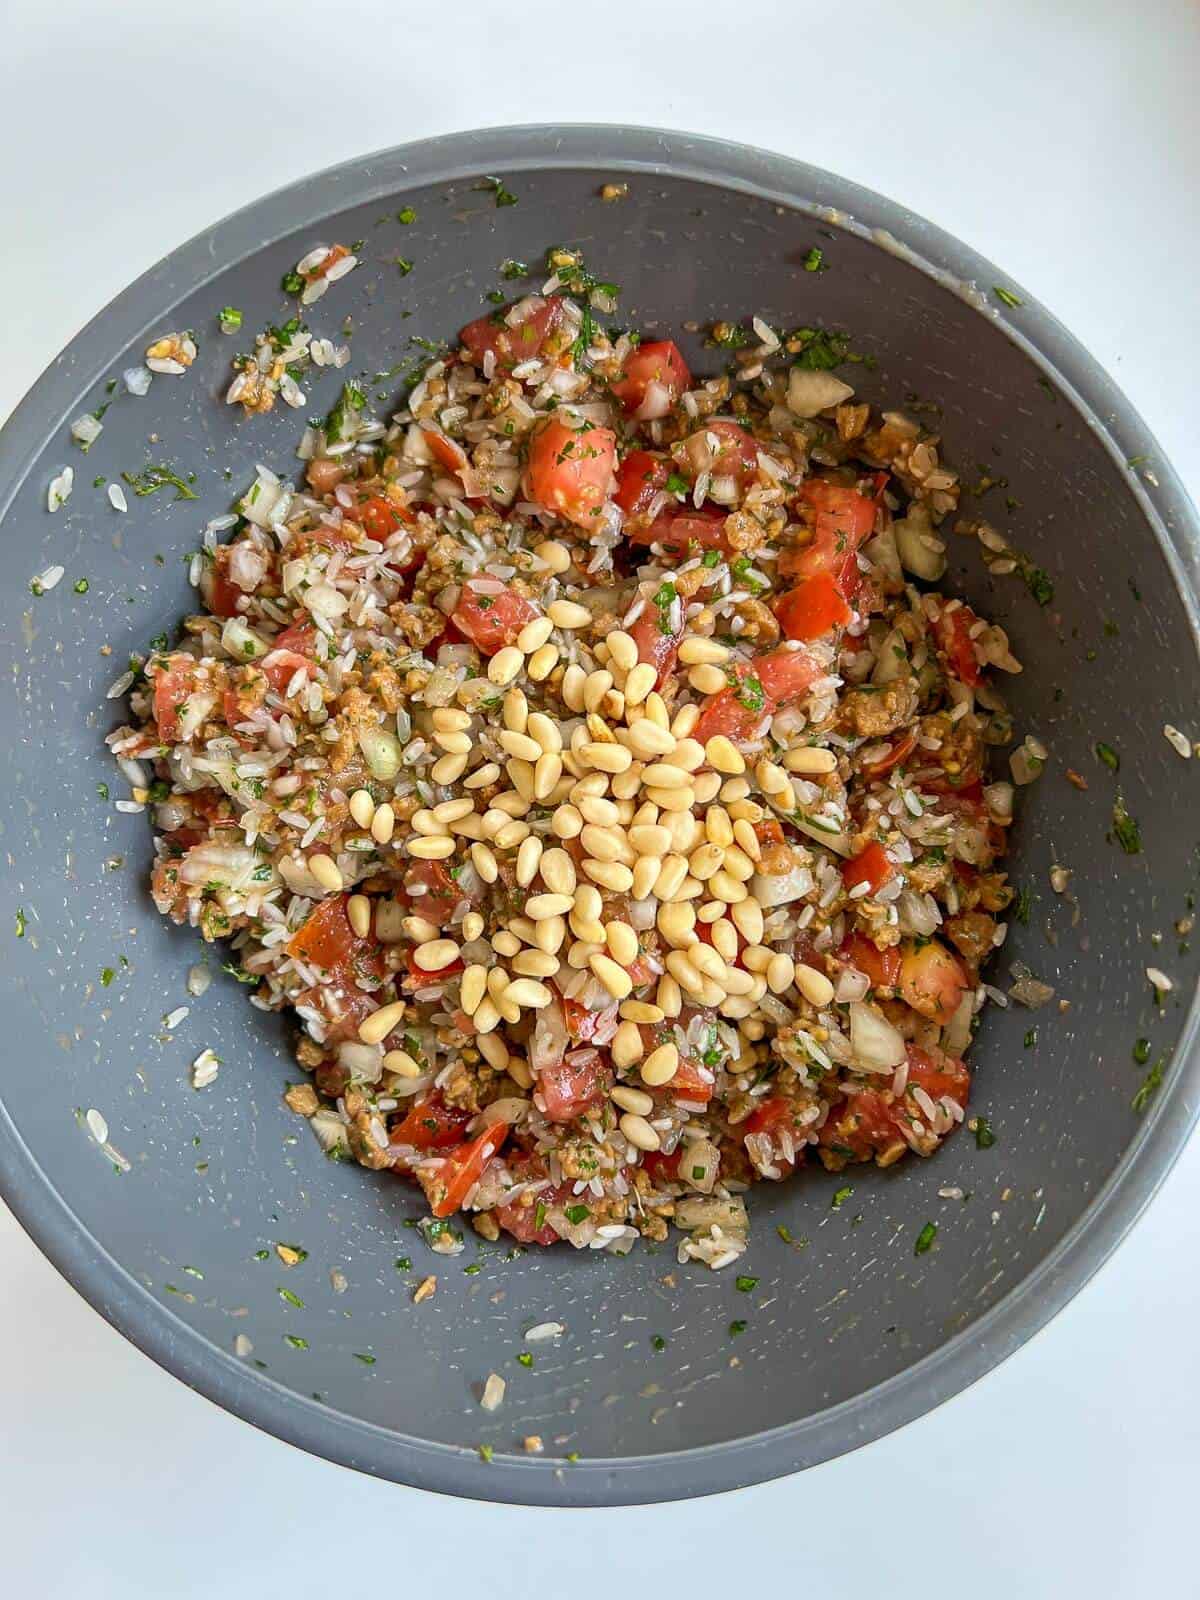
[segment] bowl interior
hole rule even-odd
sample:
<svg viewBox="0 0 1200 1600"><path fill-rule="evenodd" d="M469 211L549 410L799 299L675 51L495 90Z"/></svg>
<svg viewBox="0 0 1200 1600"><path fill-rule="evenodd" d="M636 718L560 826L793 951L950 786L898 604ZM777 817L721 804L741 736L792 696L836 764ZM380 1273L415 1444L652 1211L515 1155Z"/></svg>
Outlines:
<svg viewBox="0 0 1200 1600"><path fill-rule="evenodd" d="M63 1206L84 1228L89 1255L128 1274L119 1296L156 1330L161 1357L184 1348L246 1396L271 1390L354 1459L345 1430L360 1422L391 1437L389 1464L364 1443L363 1463L419 1479L422 1446L507 1452L536 1432L551 1459L523 1466L542 1486L504 1492L552 1499L568 1452L590 1462L730 1445L860 1399L840 1448L874 1433L871 1393L964 1333L1033 1272L1078 1221L1145 1128L1131 1104L1144 1075L1130 1051L1145 1036L1156 1061L1180 1035L1191 970L1174 931L1196 882L1196 834L1179 820L1187 770L1161 734L1194 706L1197 651L1181 590L1124 466L1073 402L994 321L897 252L804 212L714 182L635 171L620 202L598 198L611 167L508 172L513 207L470 180L404 187L337 209L179 287L167 275L144 286L144 328L75 360L60 411L26 451L30 468L2 518L10 575L0 602L9 773L3 810L5 905L24 909L24 937L10 944L3 975L10 1045L0 1085L5 1112ZM965 1130L936 1159L834 1178L817 1171L752 1196L751 1291L651 1247L620 1260L562 1249L510 1261L470 1233L462 1257L434 1257L410 1225L419 1210L405 1185L327 1160L279 1096L293 1078L283 1023L254 1011L211 947L212 987L191 1000L185 975L206 953L192 934L164 926L147 898L148 825L112 805L124 792L101 743L122 712L104 693L128 660L191 605L185 559L260 462L289 475L302 412L246 420L220 400L246 335L292 314L279 279L314 242L362 240L362 265L305 316L315 332L337 338L350 318L353 373L394 395L403 369L485 309L506 258L537 262L550 243L581 245L595 271L622 284L620 322L678 337L680 324L757 313L775 324L843 328L867 362L843 369L863 399L929 410L964 481L1003 480L962 510L995 521L1050 578L1054 598L1041 606L1018 577L989 578L974 539L951 536L948 586L1006 627L1026 671L1007 686L1019 729L1036 732L1052 753L1045 776L1021 793L1011 869L1029 904L990 973L1002 989L1015 959L1055 986L1056 1000L1040 1012L989 1007L974 1052L973 1110L989 1118L997 1142L982 1150ZM200 357L185 378L158 377L145 400L107 389L158 331L195 329ZM163 462L193 481L186 501L167 489L112 511L103 482ZM67 438L67 420L110 399L102 434L85 457ZM1128 856L1111 839L1117 793L1137 819L1146 848ZM312 370L305 412L326 412L344 375ZM69 461L76 490L59 515L45 512L47 482ZM526 1328L552 1318L567 1331L520 1366ZM216 1084L194 1092L187 1067L205 1046L223 1061ZM482 1413L477 1390L493 1369L509 1380L503 1408ZM686 333L680 341L697 371L717 371L725 357ZM1160 1008L1144 973L1149 962L1181 980ZM28 580L53 562L67 569L54 592L33 598ZM242 336L222 336L215 315L226 304L243 311ZM304 1247L308 1258L289 1270L274 1252L278 1241ZM913 1244L927 1220L939 1224L935 1248L917 1257ZM416 1306L413 1286L436 1272L436 1297ZM107 1122L108 1149L88 1132L93 1107ZM1097 740L1118 752L1119 773L1096 759ZM1051 891L1053 864L1071 870L1066 893ZM802 269L813 245L829 270ZM661 1480L645 1496L679 1492Z"/></svg>

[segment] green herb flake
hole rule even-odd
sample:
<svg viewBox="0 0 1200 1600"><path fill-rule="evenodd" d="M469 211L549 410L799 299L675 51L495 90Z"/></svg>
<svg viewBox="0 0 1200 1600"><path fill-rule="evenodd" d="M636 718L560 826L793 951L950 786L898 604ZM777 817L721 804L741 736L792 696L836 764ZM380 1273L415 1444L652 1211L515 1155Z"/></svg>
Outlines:
<svg viewBox="0 0 1200 1600"><path fill-rule="evenodd" d="M483 1269L482 1263L478 1262L474 1262L464 1268L465 1275L478 1275Z"/></svg>
<svg viewBox="0 0 1200 1600"><path fill-rule="evenodd" d="M376 1364L376 1357L368 1353L353 1352L354 1358L366 1366L372 1366Z"/></svg>
<svg viewBox="0 0 1200 1600"><path fill-rule="evenodd" d="M788 1244L793 1243L793 1237L789 1228L785 1225L777 1225L776 1230L777 1234L782 1241Z"/></svg>
<svg viewBox="0 0 1200 1600"><path fill-rule="evenodd" d="M15 914L15 937L21 939L25 937L27 923L26 920L26 915L23 908L18 907Z"/></svg>
<svg viewBox="0 0 1200 1600"><path fill-rule="evenodd" d="M752 1292L757 1286L759 1280L756 1276L740 1275L735 1280L735 1286L738 1291L746 1293Z"/></svg>
<svg viewBox="0 0 1200 1600"><path fill-rule="evenodd" d="M304 290L305 280L297 271L291 270L284 274L281 280L281 288L285 294L300 294Z"/></svg>
<svg viewBox="0 0 1200 1600"><path fill-rule="evenodd" d="M813 246L803 258L802 263L803 268L806 272L817 273L827 269L823 259L823 252L820 248Z"/></svg>
<svg viewBox="0 0 1200 1600"><path fill-rule="evenodd" d="M831 1209L835 1210L839 1210L845 1202L854 1192L853 1186L847 1185L837 1190L834 1194L831 1201Z"/></svg>
<svg viewBox="0 0 1200 1600"><path fill-rule="evenodd" d="M745 1319L736 1319L730 1322L728 1330L731 1337L735 1337L740 1335L746 1331L748 1324Z"/></svg>
<svg viewBox="0 0 1200 1600"><path fill-rule="evenodd" d="M744 708L753 713L760 713L765 705L765 692L759 678L749 673L738 685L735 697Z"/></svg>
<svg viewBox="0 0 1200 1600"><path fill-rule="evenodd" d="M304 1301L288 1288L279 1286L277 1291L280 1297L286 1302L296 1308L304 1309Z"/></svg>
<svg viewBox="0 0 1200 1600"><path fill-rule="evenodd" d="M721 558L721 551L714 549L710 549L704 553L701 564L703 568L711 569L715 568L719 563Z"/></svg>
<svg viewBox="0 0 1200 1600"><path fill-rule="evenodd" d="M667 1348L667 1341L662 1335L654 1335L651 1340L652 1348L659 1353Z"/></svg>
<svg viewBox="0 0 1200 1600"><path fill-rule="evenodd" d="M1132 1109L1139 1115L1146 1110L1163 1080L1168 1059L1165 1051L1159 1058L1146 1076L1131 1102Z"/></svg>
<svg viewBox="0 0 1200 1600"><path fill-rule="evenodd" d="M185 1265L182 1269L183 1272L196 1279L203 1280L204 1276L203 1272L199 1269L190 1265Z"/></svg>
<svg viewBox="0 0 1200 1600"><path fill-rule="evenodd" d="M1023 305L1022 300L1008 289L999 285L993 285L993 292L1001 303L1010 308L1017 308Z"/></svg>
<svg viewBox="0 0 1200 1600"><path fill-rule="evenodd" d="M1132 1052L1133 1061L1139 1065L1145 1065L1149 1060L1152 1050L1150 1039L1140 1038L1135 1043Z"/></svg>
<svg viewBox="0 0 1200 1600"><path fill-rule="evenodd" d="M578 1204L565 1207L565 1216L572 1225L579 1225L589 1218L591 1214L588 1206L583 1204Z"/></svg>
<svg viewBox="0 0 1200 1600"><path fill-rule="evenodd" d="M927 1222L918 1234L914 1247L914 1254L919 1256L928 1252L932 1245L938 1230L937 1224L933 1222Z"/></svg>
<svg viewBox="0 0 1200 1600"><path fill-rule="evenodd" d="M405 206L396 213L396 220L403 225L410 225L417 221L417 214L414 208L410 206Z"/></svg>
<svg viewBox="0 0 1200 1600"><path fill-rule="evenodd" d="M412 1259L406 1256L402 1256L395 1259L394 1265L397 1271L408 1271L412 1269Z"/></svg>
<svg viewBox="0 0 1200 1600"><path fill-rule="evenodd" d="M88 593L90 586L88 578L80 578L74 583L73 588L75 593L81 595Z"/></svg>
<svg viewBox="0 0 1200 1600"><path fill-rule="evenodd" d="M493 1461L494 1455L494 1447L489 1444L480 1444L478 1447L478 1454L483 1462L489 1464Z"/></svg>
<svg viewBox="0 0 1200 1600"><path fill-rule="evenodd" d="M115 970L110 967L106 967L101 970L99 981L102 987L107 987L111 985L115 977Z"/></svg>
<svg viewBox="0 0 1200 1600"><path fill-rule="evenodd" d="M691 489L687 480L678 473L672 472L668 476L665 487L668 492L679 495L687 495ZM720 553L713 551L707 553L716 556Z"/></svg>
<svg viewBox="0 0 1200 1600"><path fill-rule="evenodd" d="M502 208L517 205L518 197L507 188L501 178L488 176L479 187L492 190L494 197L494 203L497 208Z"/></svg>
<svg viewBox="0 0 1200 1600"><path fill-rule="evenodd" d="M1098 741L1094 746L1095 754L1100 761L1114 773L1120 770L1120 759L1118 753L1108 744Z"/></svg>
<svg viewBox="0 0 1200 1600"><path fill-rule="evenodd" d="M226 334L231 334L239 330L242 326L243 316L241 310L232 306L224 306L219 313L218 320L221 331Z"/></svg>
<svg viewBox="0 0 1200 1600"><path fill-rule="evenodd" d="M139 473L122 472L121 477L139 498L153 495L163 488L172 487L176 490L175 501L194 500L199 497L190 485L196 475L190 473L187 481L171 467L165 464L149 465Z"/></svg>
<svg viewBox="0 0 1200 1600"><path fill-rule="evenodd" d="M529 1369L533 1367L534 1359L533 1354L528 1351L522 1351L517 1354L516 1359L518 1363L525 1368Z"/></svg>
<svg viewBox="0 0 1200 1600"><path fill-rule="evenodd" d="M513 280L525 277L530 274L530 268L528 264L514 258L507 258L501 265L499 269L500 275L504 280Z"/></svg>
<svg viewBox="0 0 1200 1600"><path fill-rule="evenodd" d="M982 1115L974 1119L974 1130L976 1145L978 1149L985 1149L993 1147L996 1142L996 1136L988 1119Z"/></svg>
<svg viewBox="0 0 1200 1600"><path fill-rule="evenodd" d="M1113 807L1113 830L1115 838L1124 852L1129 855L1141 854L1142 846L1140 830L1136 821L1128 812L1120 795L1118 795Z"/></svg>
<svg viewBox="0 0 1200 1600"><path fill-rule="evenodd" d="M254 1253L254 1259L258 1261L269 1260L270 1253L267 1249L263 1248Z"/></svg>
<svg viewBox="0 0 1200 1600"><path fill-rule="evenodd" d="M309 1344L306 1339L298 1335L290 1334L283 1335L284 1342L294 1349L301 1350L309 1350Z"/></svg>
<svg viewBox="0 0 1200 1600"><path fill-rule="evenodd" d="M1034 1027L1027 1030L1024 1036L1024 1047L1027 1049L1033 1048L1037 1042L1037 1029Z"/></svg>
<svg viewBox="0 0 1200 1600"><path fill-rule="evenodd" d="M394 263L401 276L408 276L412 271L415 263L410 259L403 257L396 257Z"/></svg>
<svg viewBox="0 0 1200 1600"><path fill-rule="evenodd" d="M1027 568L1024 574L1026 583L1032 596L1040 606L1045 607L1053 600L1055 591L1051 581L1043 569L1034 566Z"/></svg>

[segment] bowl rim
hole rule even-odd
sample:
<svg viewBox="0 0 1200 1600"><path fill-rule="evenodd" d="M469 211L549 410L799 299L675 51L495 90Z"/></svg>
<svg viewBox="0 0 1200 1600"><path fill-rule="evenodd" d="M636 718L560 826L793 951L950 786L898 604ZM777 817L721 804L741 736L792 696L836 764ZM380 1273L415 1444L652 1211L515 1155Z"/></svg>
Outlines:
<svg viewBox="0 0 1200 1600"><path fill-rule="evenodd" d="M599 1506L668 1501L743 1487L812 1466L877 1439L953 1397L1016 1350L1074 1297L1122 1241L1169 1171L1200 1114L1200 998L1193 994L1170 1074L1129 1148L1085 1211L1046 1258L979 1319L912 1367L834 1407L740 1440L648 1456L583 1460L569 1466L503 1453L486 1464L471 1450L414 1438L338 1412L292 1392L213 1345L154 1297L94 1239L61 1197L0 1104L0 1194L38 1247L93 1307L152 1360L213 1402L259 1428L318 1456L398 1483L475 1499L534 1505ZM907 208L861 186L786 156L709 136L643 127L571 124L487 128L428 138L352 159L285 186L205 229L148 270L98 313L51 363L0 430L0 521L52 430L64 423L77 396L182 296L283 235L321 222L330 212L419 185L454 182L492 172L574 169L692 179L764 199L853 233L895 253L988 316L1060 390L1118 463L1143 516L1164 550L1200 647L1200 517L1141 417L1105 372L1051 313L986 259ZM1156 471L1148 480L1127 466L1135 455L1153 455ZM1007 283L1020 306L991 303L987 290Z"/></svg>

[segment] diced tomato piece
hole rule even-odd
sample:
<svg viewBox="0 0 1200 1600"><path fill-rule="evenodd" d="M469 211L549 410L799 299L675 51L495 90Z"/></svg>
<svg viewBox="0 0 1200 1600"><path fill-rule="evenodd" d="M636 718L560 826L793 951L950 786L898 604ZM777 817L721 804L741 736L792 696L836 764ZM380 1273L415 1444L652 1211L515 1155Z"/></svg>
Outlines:
<svg viewBox="0 0 1200 1600"><path fill-rule="evenodd" d="M874 840L854 858L844 863L842 869L843 882L847 891L852 890L858 883L865 882L869 884L869 893L874 894L895 875L895 868L881 844Z"/></svg>
<svg viewBox="0 0 1200 1600"><path fill-rule="evenodd" d="M435 861L413 861L407 869L404 880L404 886L414 912L440 927L450 918L462 895L443 862Z"/></svg>
<svg viewBox="0 0 1200 1600"><path fill-rule="evenodd" d="M571 1122L604 1096L610 1078L598 1050L570 1050L557 1065L544 1067L538 1075L536 1093L548 1120L554 1122Z"/></svg>
<svg viewBox="0 0 1200 1600"><path fill-rule="evenodd" d="M753 669L774 708L804 694L824 669L812 653L802 649L777 649L754 659Z"/></svg>
<svg viewBox="0 0 1200 1600"><path fill-rule="evenodd" d="M431 428L422 428L422 435L431 452L439 464L450 473L457 475L468 465L468 457L462 447L443 433Z"/></svg>
<svg viewBox="0 0 1200 1600"><path fill-rule="evenodd" d="M310 675L316 670L314 664L309 658L294 651L275 648L262 661L262 670L276 693L283 694L297 671L303 670Z"/></svg>
<svg viewBox="0 0 1200 1600"><path fill-rule="evenodd" d="M573 429L557 418L552 418L538 429L531 442L526 475L527 490L531 501L585 528L594 526L611 488L616 452L616 436L610 429L594 426Z"/></svg>
<svg viewBox="0 0 1200 1600"><path fill-rule="evenodd" d="M643 954L639 954L627 969L632 985L635 990L656 979L658 975Z"/></svg>
<svg viewBox="0 0 1200 1600"><path fill-rule="evenodd" d="M701 1062L690 1056L681 1056L675 1075L666 1087L666 1092L675 1098L693 1102L707 1102L715 1091L715 1074Z"/></svg>
<svg viewBox="0 0 1200 1600"><path fill-rule="evenodd" d="M862 770L865 776L872 779L879 778L898 766L903 764L915 749L917 736L915 730L910 730L894 741L888 751L870 763L864 763Z"/></svg>
<svg viewBox="0 0 1200 1600"><path fill-rule="evenodd" d="M231 549L230 545L221 545L213 554L212 564L202 573L202 592L209 609L215 616L230 617L239 614L238 602L246 592L231 581L228 572Z"/></svg>
<svg viewBox="0 0 1200 1600"><path fill-rule="evenodd" d="M939 940L933 939L919 947L907 946L902 957L898 983L899 995L913 1010L942 1024L948 1022L954 1014L968 983L962 963Z"/></svg>
<svg viewBox="0 0 1200 1600"><path fill-rule="evenodd" d="M762 852L766 852L787 842L783 827L776 817L766 817L753 824L753 830Z"/></svg>
<svg viewBox="0 0 1200 1600"><path fill-rule="evenodd" d="M304 623L285 628L275 638L273 648L293 651L302 655L313 656L316 640L316 628L310 624Z"/></svg>
<svg viewBox="0 0 1200 1600"><path fill-rule="evenodd" d="M664 456L641 450L636 450L629 453L621 462L617 470L617 485L614 498L628 519L645 514L657 494L664 489L671 470L669 460Z"/></svg>
<svg viewBox="0 0 1200 1600"><path fill-rule="evenodd" d="M464 970L464 963L456 958L444 967L437 969L427 969L420 966L416 961L413 955L410 951L406 958L409 974L412 981L418 988L423 984L444 979Z"/></svg>
<svg viewBox="0 0 1200 1600"><path fill-rule="evenodd" d="M714 451L710 471L711 477L732 476L741 489L757 471L759 445L743 427L731 421L712 421L705 424L702 433L716 437L718 444Z"/></svg>
<svg viewBox="0 0 1200 1600"><path fill-rule="evenodd" d="M630 542L640 545L660 544L667 553L681 558L692 555L701 550L717 550L727 557L732 553L725 539L726 511L709 508L696 509L667 507L651 523L633 527L629 532Z"/></svg>
<svg viewBox="0 0 1200 1600"><path fill-rule="evenodd" d="M349 256L352 252L344 245L335 243L328 250L325 256L314 266L302 274L306 281L311 282L326 277L331 269L341 260Z"/></svg>
<svg viewBox="0 0 1200 1600"><path fill-rule="evenodd" d="M333 972L347 964L359 940L351 928L346 909L347 895L332 895L320 902L288 943L288 954L294 958Z"/></svg>
<svg viewBox="0 0 1200 1600"><path fill-rule="evenodd" d="M677 631L670 623L671 608L661 608L651 603L647 605L629 631L637 647L639 661L654 666L657 672L656 686L661 688L674 667L683 630L681 621Z"/></svg>
<svg viewBox="0 0 1200 1600"><path fill-rule="evenodd" d="M296 1005L310 1007L326 1017L325 1041L327 1048L345 1040L357 1040L359 1026L375 1007L375 1000L350 980L343 980L340 970L326 982L300 993L295 1000Z"/></svg>
<svg viewBox="0 0 1200 1600"><path fill-rule="evenodd" d="M860 581L855 552L874 530L877 504L887 477L880 473L881 481L875 497L864 495L853 488L835 484L819 478L808 479L801 487L800 499L813 518L813 539L804 548L783 551L778 564L780 577L810 578L823 574L833 578L844 598L852 600Z"/></svg>
<svg viewBox="0 0 1200 1600"><path fill-rule="evenodd" d="M899 1127L905 1101L893 1102L890 1094L872 1090L849 1096L833 1105L819 1135L819 1144L834 1154L850 1160L867 1161L904 1141Z"/></svg>
<svg viewBox="0 0 1200 1600"><path fill-rule="evenodd" d="M892 947L882 950L871 940L859 933L852 933L844 939L837 952L838 958L866 976L873 987L883 987L894 988L898 982L901 964L901 953L898 947Z"/></svg>
<svg viewBox="0 0 1200 1600"><path fill-rule="evenodd" d="M465 326L460 333L460 340L470 354L475 365L481 366L488 351L494 352L497 367L504 370L540 354L544 343L560 323L562 311L562 297L552 296L534 306L530 315L513 327L509 327L505 319L511 307L500 308L495 313L479 318Z"/></svg>
<svg viewBox="0 0 1200 1600"><path fill-rule="evenodd" d="M598 1032L610 1027L617 1015L617 1005L615 1001L609 1006L596 1011L586 1008L574 999L563 996L561 1004L567 1030L572 1039L581 1043L590 1043Z"/></svg>
<svg viewBox="0 0 1200 1600"><path fill-rule="evenodd" d="M390 500L382 496L372 496L357 508L357 516L365 531L371 539L383 542L400 526L401 522L411 520Z"/></svg>
<svg viewBox="0 0 1200 1600"><path fill-rule="evenodd" d="M626 414L649 420L665 416L691 384L691 375L683 356L673 341L665 340L642 344L626 359L623 376L610 385L611 391L621 403Z"/></svg>
<svg viewBox="0 0 1200 1600"><path fill-rule="evenodd" d="M393 1127L390 1134L390 1143L412 1146L421 1151L446 1149L459 1143L472 1114L458 1107L448 1106L438 1091L415 1099L404 1119Z"/></svg>
<svg viewBox="0 0 1200 1600"><path fill-rule="evenodd" d="M669 1182L678 1181L680 1164L684 1151L683 1142L669 1155L660 1150L647 1152L643 1155L640 1164L652 1183L657 1186Z"/></svg>
<svg viewBox="0 0 1200 1600"><path fill-rule="evenodd" d="M196 683L197 663L194 657L182 653L168 656L166 667L154 670L154 717L160 738L164 743L171 744L177 741L181 732L181 720L185 704Z"/></svg>
<svg viewBox="0 0 1200 1600"><path fill-rule="evenodd" d="M701 744L718 735L724 735L735 743L748 743L760 738L767 721L774 709L761 694L755 694L752 688L746 691L739 682L739 686L726 688L706 701L692 735Z"/></svg>
<svg viewBox="0 0 1200 1600"><path fill-rule="evenodd" d="M739 1127L743 1140L750 1135L767 1136L772 1146L774 1164L787 1173L804 1160L805 1136L796 1129L795 1120L796 1107L781 1095L765 1098ZM788 1157L782 1135L786 1132L791 1132L793 1156Z"/></svg>
<svg viewBox="0 0 1200 1600"><path fill-rule="evenodd" d="M945 657L951 673L966 685L976 687L982 682L982 667L976 654L970 631L979 620L975 613L966 605L956 605L953 610L944 608L933 625L934 637L938 647Z"/></svg>
<svg viewBox="0 0 1200 1600"><path fill-rule="evenodd" d="M433 1216L440 1218L450 1216L460 1208L472 1189L479 1181L490 1162L502 1147L509 1131L505 1122L493 1124L472 1140L449 1149L437 1167L420 1168L415 1176L426 1194Z"/></svg>
<svg viewBox="0 0 1200 1600"><path fill-rule="evenodd" d="M910 1044L907 1048L908 1068L908 1089L921 1086L934 1101L947 1096L964 1109L967 1103L970 1083L970 1073L964 1062L939 1050L928 1052Z"/></svg>
<svg viewBox="0 0 1200 1600"><path fill-rule="evenodd" d="M499 594L484 595L464 586L451 619L464 636L484 654L493 655L503 647L512 644L525 625L542 614L540 607L530 600L508 589Z"/></svg>
<svg viewBox="0 0 1200 1600"><path fill-rule="evenodd" d="M558 1242L560 1237L547 1222L538 1225L539 1214L543 1219L550 1206L561 1207L571 1201L573 1187L569 1182L556 1185L548 1184L534 1192L494 1207L494 1216L501 1227L521 1243L548 1246ZM538 1157L523 1155L508 1156L506 1163L516 1186L547 1177L545 1166Z"/></svg>
<svg viewBox="0 0 1200 1600"><path fill-rule="evenodd" d="M833 576L828 573L819 573L800 582L783 596L775 605L776 616L785 635L790 639L806 641L817 639L848 623L854 614L844 599Z"/></svg>

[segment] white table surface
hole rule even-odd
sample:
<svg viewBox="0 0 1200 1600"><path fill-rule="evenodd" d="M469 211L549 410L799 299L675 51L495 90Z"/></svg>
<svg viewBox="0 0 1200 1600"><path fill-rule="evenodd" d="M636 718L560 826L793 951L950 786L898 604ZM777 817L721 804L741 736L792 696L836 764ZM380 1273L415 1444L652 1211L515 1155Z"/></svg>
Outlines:
<svg viewBox="0 0 1200 1600"><path fill-rule="evenodd" d="M859 0L842 32L829 0L606 1L592 13L564 6L353 0L318 7L299 0L9 1L0 57L0 300L5 328L0 417L83 322L133 277L206 223L307 171L408 138L503 121L603 120L696 129L790 152L894 196L983 251L1044 300L1118 378L1195 492L1200 483L1195 414L1200 202L1200 13L1184 0L1008 0L1008 4ZM197 1397L122 1340L62 1281L0 1207L0 1394L0 1589L14 1596L321 1597L377 1580L368 1553L378 1540L380 1578L396 1593L451 1573L516 1595L539 1583L579 1600L639 1578L700 1594L754 1583L760 1570L825 1594L1021 1596L1196 1594L1194 1523L1200 1428L1194 1333L1200 1310L1200 1140L1184 1156L1130 1242L1050 1328L973 1389L895 1436L803 1476L703 1502L603 1512L550 1512L464 1504L378 1483L309 1457L250 1428ZM930 1531L929 1566L921 1574L921 1529Z"/></svg>

